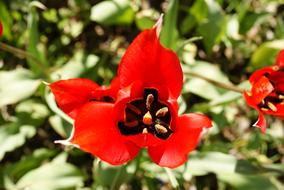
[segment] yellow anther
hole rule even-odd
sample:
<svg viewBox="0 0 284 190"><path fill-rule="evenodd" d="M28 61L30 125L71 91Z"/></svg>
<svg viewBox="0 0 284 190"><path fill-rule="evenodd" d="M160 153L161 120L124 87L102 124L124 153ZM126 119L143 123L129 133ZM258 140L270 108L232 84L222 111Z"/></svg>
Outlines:
<svg viewBox="0 0 284 190"><path fill-rule="evenodd" d="M167 133L168 130L162 125L158 124L155 124L155 128L157 131L157 132L161 134L162 132L162 134Z"/></svg>
<svg viewBox="0 0 284 190"><path fill-rule="evenodd" d="M164 117L168 112L168 108L166 107L164 107L160 109L156 112L156 116L159 117Z"/></svg>
<svg viewBox="0 0 284 190"><path fill-rule="evenodd" d="M277 111L277 107L272 103L271 102L267 102L267 106L273 111L276 112Z"/></svg>
<svg viewBox="0 0 284 190"><path fill-rule="evenodd" d="M146 106L147 110L150 110L151 108L151 106L154 100L154 96L151 94L149 94L146 99Z"/></svg>
<svg viewBox="0 0 284 190"><path fill-rule="evenodd" d="M284 99L284 95L279 95L279 99Z"/></svg>
<svg viewBox="0 0 284 190"><path fill-rule="evenodd" d="M152 123L152 117L149 111L143 116L143 123L146 125L151 125Z"/></svg>

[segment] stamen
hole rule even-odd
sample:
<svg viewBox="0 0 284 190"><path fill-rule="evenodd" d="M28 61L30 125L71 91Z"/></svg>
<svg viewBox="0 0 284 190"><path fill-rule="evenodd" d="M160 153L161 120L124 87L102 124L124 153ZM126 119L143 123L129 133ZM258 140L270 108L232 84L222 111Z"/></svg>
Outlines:
<svg viewBox="0 0 284 190"><path fill-rule="evenodd" d="M265 104L264 98L261 102L263 104Z"/></svg>
<svg viewBox="0 0 284 190"><path fill-rule="evenodd" d="M151 108L151 106L154 100L154 96L151 94L149 94L146 99L146 106L147 110L150 110Z"/></svg>
<svg viewBox="0 0 284 190"><path fill-rule="evenodd" d="M284 99L284 95L279 95L279 99Z"/></svg>
<svg viewBox="0 0 284 190"><path fill-rule="evenodd" d="M267 106L273 111L276 112L277 111L277 107L272 103L271 102L267 102Z"/></svg>
<svg viewBox="0 0 284 190"><path fill-rule="evenodd" d="M142 132L142 134L147 134L148 132L147 128L144 128Z"/></svg>
<svg viewBox="0 0 284 190"><path fill-rule="evenodd" d="M265 108L261 108L262 111L268 111L270 109Z"/></svg>
<svg viewBox="0 0 284 190"><path fill-rule="evenodd" d="M130 127L134 127L138 125L140 123L136 120L129 122L125 122L125 126Z"/></svg>
<svg viewBox="0 0 284 190"><path fill-rule="evenodd" d="M250 92L246 92L248 96L252 96L252 93Z"/></svg>
<svg viewBox="0 0 284 190"><path fill-rule="evenodd" d="M156 116L159 117L164 117L168 112L169 111L167 107L164 107L160 109L156 112Z"/></svg>
<svg viewBox="0 0 284 190"><path fill-rule="evenodd" d="M162 134L167 133L168 130L162 125L158 124L154 124L156 125L154 126L158 133Z"/></svg>
<svg viewBox="0 0 284 190"><path fill-rule="evenodd" d="M151 125L152 123L152 117L149 111L143 116L143 123L146 125Z"/></svg>
<svg viewBox="0 0 284 190"><path fill-rule="evenodd" d="M138 115L141 115L141 111L135 106L129 103L127 103L126 106L129 110L130 108L130 110Z"/></svg>

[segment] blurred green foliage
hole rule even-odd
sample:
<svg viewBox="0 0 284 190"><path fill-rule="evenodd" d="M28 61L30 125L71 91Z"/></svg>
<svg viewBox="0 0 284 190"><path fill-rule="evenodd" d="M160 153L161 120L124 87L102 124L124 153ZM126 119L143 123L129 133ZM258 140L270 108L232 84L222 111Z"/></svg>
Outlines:
<svg viewBox="0 0 284 190"><path fill-rule="evenodd" d="M4 27L4 33L0 45L0 112L0 189L17 190L24 189L39 190L58 190L120 189L187 189L191 188L199 190L211 189L228 190L280 190L284 189L284 130L283 121L270 117L268 119L269 127L266 135L260 134L258 129L250 127L257 118L257 114L245 105L241 95L215 86L199 78L186 75L187 71L194 72L224 83L237 85L243 88L249 88L247 80L252 71L273 64L277 52L284 47L284 5L282 0L169 0L165 1L131 0L68 0L64 1L48 0L35 1L23 0L0 0L0 18ZM62 79L81 77L92 79L100 84L108 84L115 75L118 64L127 46L140 31L153 25L161 13L165 14L161 40L164 45L178 53L185 74L183 93L179 100L180 108L179 112L203 112L214 120L214 127L206 133L196 151L190 155L188 163L172 171L176 179L151 162L144 151L137 158L124 166L114 167L100 161L88 154L77 149L54 144L54 140L67 138L72 128L72 122L57 106L47 87L39 81L51 82ZM201 37L201 40L193 40L192 37ZM174 179L180 185L175 188Z"/></svg>

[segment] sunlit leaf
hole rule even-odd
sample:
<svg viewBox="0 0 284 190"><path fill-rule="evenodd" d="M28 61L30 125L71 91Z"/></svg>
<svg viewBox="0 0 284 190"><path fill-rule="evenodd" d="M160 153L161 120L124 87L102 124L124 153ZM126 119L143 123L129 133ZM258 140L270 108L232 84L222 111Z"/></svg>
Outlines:
<svg viewBox="0 0 284 190"><path fill-rule="evenodd" d="M177 44L178 35L177 26L177 18L179 2L178 0L171 0L169 4L168 9L165 15L163 28L162 29L160 36L161 43L166 47L171 49L176 50Z"/></svg>
<svg viewBox="0 0 284 190"><path fill-rule="evenodd" d="M130 1L128 0L105 0L93 6L91 10L91 20L92 20L104 25L123 24L131 24L134 18L134 11L130 5Z"/></svg>
<svg viewBox="0 0 284 190"><path fill-rule="evenodd" d="M30 3L30 11L28 17L28 32L29 36L28 41L28 45L27 49L29 53L33 56L33 58L29 57L28 60L29 66L31 67L32 71L38 74L38 73L42 73L44 72L43 70L47 63L43 53L39 51L39 41L40 35L38 30L38 26L39 18L36 8L36 7L43 8L44 8L44 4L43 6L40 2L34 1Z"/></svg>
<svg viewBox="0 0 284 190"><path fill-rule="evenodd" d="M28 70L20 68L10 71L1 71L0 74L0 107L5 105L17 103L17 102L26 98L34 94L40 83L40 81L36 79L33 79L33 74Z"/></svg>
<svg viewBox="0 0 284 190"><path fill-rule="evenodd" d="M284 39L280 39L282 40L276 40L268 42L263 43L262 45L258 47L251 57L250 68L252 70L258 69L263 67L272 65L274 63L276 55L277 55L280 50L284 48Z"/></svg>
<svg viewBox="0 0 284 190"><path fill-rule="evenodd" d="M225 33L227 20L225 16L217 2L212 0L205 0L206 3L208 7L208 13L207 18L202 20L202 22L199 26L198 28L198 32L203 38L203 42L205 46L207 52L210 53L212 52L212 48L215 44L219 44Z"/></svg>
<svg viewBox="0 0 284 190"><path fill-rule="evenodd" d="M0 127L0 160L3 159L4 156L6 152L10 152L23 145L24 144L26 139L29 138L30 138L35 135L36 131L36 130L33 126L27 125L21 125L18 123L14 123L16 122L12 123L9 123Z"/></svg>
<svg viewBox="0 0 284 190"><path fill-rule="evenodd" d="M48 190L71 189L76 189L76 187L81 187L83 184L83 176L80 170L74 166L61 160L57 160L56 159L51 162L47 163L35 169L30 171L23 176L17 183L16 185L19 189L23 188L27 188L30 190L37 190L39 189L44 190Z"/></svg>

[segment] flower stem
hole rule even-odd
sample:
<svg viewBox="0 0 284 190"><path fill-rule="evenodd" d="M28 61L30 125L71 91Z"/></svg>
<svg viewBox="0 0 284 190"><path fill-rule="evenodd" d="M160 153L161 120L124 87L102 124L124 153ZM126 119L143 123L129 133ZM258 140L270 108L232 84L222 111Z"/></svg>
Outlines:
<svg viewBox="0 0 284 190"><path fill-rule="evenodd" d="M166 168L164 168L168 176L173 188L175 189L179 189L179 184L176 178L171 170L172 169Z"/></svg>
<svg viewBox="0 0 284 190"><path fill-rule="evenodd" d="M41 65L43 65L40 60L31 54L23 50L6 44L2 42L0 42L0 49L11 53L18 57L22 59L23 58L27 58L31 59L36 62L40 64Z"/></svg>
<svg viewBox="0 0 284 190"><path fill-rule="evenodd" d="M244 91L245 90L233 85L220 82L209 78L191 71L187 71L183 73L189 77L194 77L199 78L208 82L218 87L232 91L240 93L243 93Z"/></svg>
<svg viewBox="0 0 284 190"><path fill-rule="evenodd" d="M127 164L125 164L121 166L117 172L112 182L112 184L110 190L114 190L119 189L119 184L120 186L119 181L119 179L121 175Z"/></svg>
<svg viewBox="0 0 284 190"><path fill-rule="evenodd" d="M38 64L42 69L44 76L47 79L49 79L49 73L46 69L45 66L41 60L36 57L32 54L26 51L9 45L2 42L0 42L0 49L7 52L14 54L16 56L21 59L26 58L24 59L29 59L33 61Z"/></svg>

